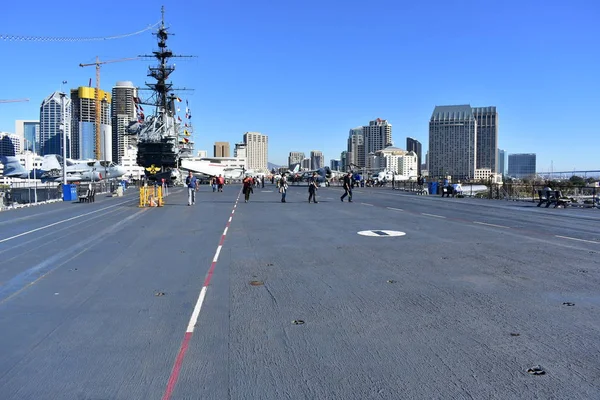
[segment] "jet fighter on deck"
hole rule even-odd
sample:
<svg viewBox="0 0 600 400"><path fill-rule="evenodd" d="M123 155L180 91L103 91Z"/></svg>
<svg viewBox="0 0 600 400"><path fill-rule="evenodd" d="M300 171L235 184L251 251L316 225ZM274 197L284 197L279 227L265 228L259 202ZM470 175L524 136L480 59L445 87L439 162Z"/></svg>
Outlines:
<svg viewBox="0 0 600 400"><path fill-rule="evenodd" d="M76 182L99 181L105 179L117 178L126 174L127 170L122 166L110 161L87 160L75 160L67 159L66 165L67 182ZM61 155L46 155L43 159L41 168L29 171L24 168L20 163L17 157L5 156L0 157L0 161L4 166L3 174L5 177L41 179L42 182L61 182L63 178L62 168L63 164Z"/></svg>

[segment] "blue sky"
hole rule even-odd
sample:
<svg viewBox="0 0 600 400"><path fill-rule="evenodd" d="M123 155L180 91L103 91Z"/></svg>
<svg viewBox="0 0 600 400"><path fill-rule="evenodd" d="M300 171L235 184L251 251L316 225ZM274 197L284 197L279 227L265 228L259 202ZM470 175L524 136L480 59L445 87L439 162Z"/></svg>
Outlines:
<svg viewBox="0 0 600 400"><path fill-rule="evenodd" d="M189 100L193 113L196 148L212 151L214 141L240 142L245 131L258 131L270 136L269 161L285 165L289 151L323 150L327 161L344 151L349 130L379 117L392 123L394 144L404 149L407 135L419 139L427 149L428 122L435 105L465 104L499 107L499 147L510 153L537 152L537 171L548 171L552 161L555 170L600 169L598 158L600 102L600 54L597 49L600 36L600 2L594 0L556 1L464 1L306 0L301 2L252 0L192 1L161 1L127 2L108 0L86 8L77 2L5 2L0 34L54 37L102 37L137 31L160 20L160 5L165 4L167 21L175 35L169 43L174 53L196 55L193 59L175 61L177 69L171 78L176 86L196 89L179 97ZM78 63L124 58L148 53L154 49L155 38L148 32L125 39L85 42L0 41L2 51L0 99L29 98L29 103L0 104L0 131L14 132L14 119L39 119L39 103L66 79L69 87L86 86L95 75L93 67L80 68ZM107 91L119 80L131 80L137 85L144 85L148 61L129 61L102 66L101 87Z"/></svg>

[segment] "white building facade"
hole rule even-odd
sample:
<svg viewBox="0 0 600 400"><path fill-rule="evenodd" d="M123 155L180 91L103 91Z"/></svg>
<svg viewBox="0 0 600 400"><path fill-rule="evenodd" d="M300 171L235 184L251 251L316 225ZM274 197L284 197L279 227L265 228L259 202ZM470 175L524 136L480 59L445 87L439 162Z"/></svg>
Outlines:
<svg viewBox="0 0 600 400"><path fill-rule="evenodd" d="M111 124L112 136L112 160L121 165L124 157L130 157L125 153L130 152L131 146L137 146L135 135L127 135L127 129L131 121L137 121L137 116L136 105L134 100L137 96L137 88L129 81L118 81L112 89Z"/></svg>
<svg viewBox="0 0 600 400"><path fill-rule="evenodd" d="M410 178L417 177L418 173L418 164L419 166L418 155L414 152L411 151L399 157L398 162L398 173L401 175L406 176Z"/></svg>
<svg viewBox="0 0 600 400"><path fill-rule="evenodd" d="M268 172L268 136L257 132L246 132L243 136L244 143L246 146L246 168L259 172Z"/></svg>

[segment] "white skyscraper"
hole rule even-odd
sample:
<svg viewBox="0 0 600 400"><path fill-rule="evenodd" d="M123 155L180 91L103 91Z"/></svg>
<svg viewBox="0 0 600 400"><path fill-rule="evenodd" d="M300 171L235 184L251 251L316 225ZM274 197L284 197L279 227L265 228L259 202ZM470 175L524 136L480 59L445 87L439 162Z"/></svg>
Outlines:
<svg viewBox="0 0 600 400"><path fill-rule="evenodd" d="M70 146L71 148L71 99L67 97L61 98L60 92L56 91L43 100L40 109L40 149L36 149L40 155L57 154L62 156L63 152L63 122L67 141L67 157L71 157Z"/></svg>
<svg viewBox="0 0 600 400"><path fill-rule="evenodd" d="M247 169L251 169L257 171L261 171L268 172L268 136L257 132L246 132L243 137L244 142L246 146Z"/></svg>
<svg viewBox="0 0 600 400"><path fill-rule="evenodd" d="M347 149L347 155L346 166L357 167L364 167L366 164L365 152L364 139L364 127L361 126L356 128L350 129L348 140Z"/></svg>
<svg viewBox="0 0 600 400"><path fill-rule="evenodd" d="M131 121L135 121L137 117L134 99L137 95L137 90L131 81L118 81L112 89L112 103L111 114L112 136L112 160L118 163L122 162L123 157L136 158L137 152L135 140L135 136L127 135L127 128Z"/></svg>
<svg viewBox="0 0 600 400"><path fill-rule="evenodd" d="M392 125L388 121L377 118L376 120L370 121L369 125L363 127L365 154L367 155L383 149L391 145L392 141Z"/></svg>

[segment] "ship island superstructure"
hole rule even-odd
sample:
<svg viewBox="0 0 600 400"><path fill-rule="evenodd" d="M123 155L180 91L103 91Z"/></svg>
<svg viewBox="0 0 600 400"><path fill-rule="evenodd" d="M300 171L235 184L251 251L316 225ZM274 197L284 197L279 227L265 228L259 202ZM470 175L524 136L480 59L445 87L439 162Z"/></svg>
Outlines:
<svg viewBox="0 0 600 400"><path fill-rule="evenodd" d="M158 64L149 67L147 75L157 81L152 83L146 83L147 90L151 91L151 95L145 99L135 98L138 109L138 121L134 121L129 127L129 133L137 135L137 164L144 168L147 179L151 181L159 181L164 180L169 183L179 178L179 158L191 152L189 148L194 145L190 137L192 132L189 107L186 100L186 118L185 122L176 114L180 109L176 106L182 101L173 91L185 89L175 89L169 78L175 69L174 65L169 64L169 59L173 57L187 57L173 54L167 44L169 32L164 20L164 7L162 13L162 21L156 33L158 48L149 55L141 56L155 58ZM153 112L148 115L143 114L141 104L153 107Z"/></svg>

